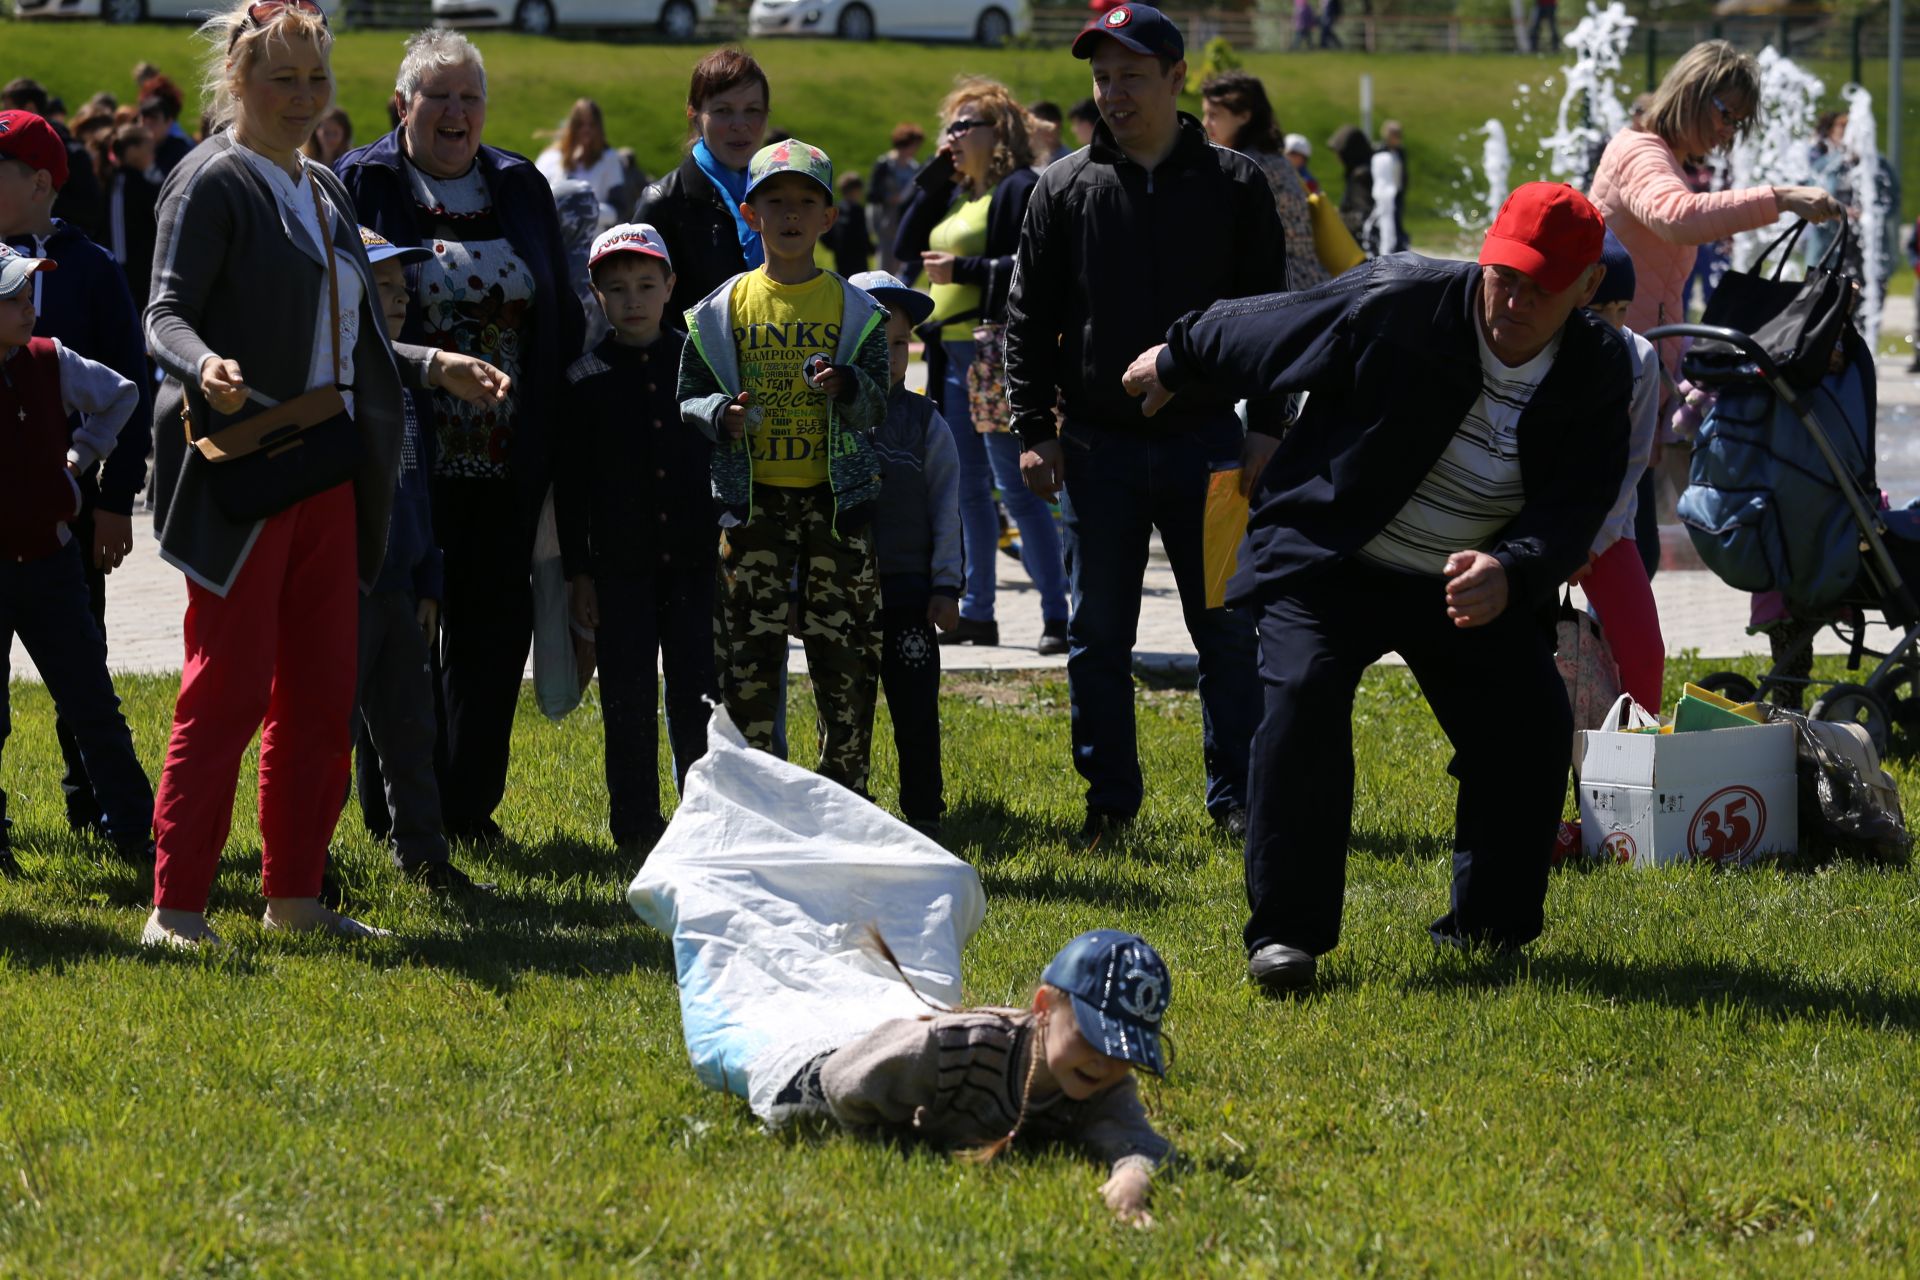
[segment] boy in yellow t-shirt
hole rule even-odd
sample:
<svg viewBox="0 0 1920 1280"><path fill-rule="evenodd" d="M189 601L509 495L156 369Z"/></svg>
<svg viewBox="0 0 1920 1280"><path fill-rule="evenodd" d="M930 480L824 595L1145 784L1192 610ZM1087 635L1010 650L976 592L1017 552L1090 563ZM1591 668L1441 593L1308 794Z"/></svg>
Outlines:
<svg viewBox="0 0 1920 1280"><path fill-rule="evenodd" d="M884 310L868 295L814 264L814 246L835 221L831 163L824 153L796 139L766 146L752 159L742 215L761 236L765 263L726 282L690 311L678 386L682 417L713 440L712 483L722 531L715 638L718 679L729 714L752 746L772 750L785 658L790 585L800 570L803 640L818 706L820 774L865 793L879 668L879 599L870 527L879 490L879 465L869 435L885 418L889 372Z"/></svg>

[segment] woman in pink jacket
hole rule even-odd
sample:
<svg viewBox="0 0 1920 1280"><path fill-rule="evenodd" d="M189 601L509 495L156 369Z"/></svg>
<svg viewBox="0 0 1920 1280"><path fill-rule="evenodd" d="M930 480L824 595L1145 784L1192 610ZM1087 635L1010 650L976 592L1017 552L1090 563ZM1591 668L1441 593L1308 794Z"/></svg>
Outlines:
<svg viewBox="0 0 1920 1280"><path fill-rule="evenodd" d="M1682 292L1699 245L1770 225L1787 214L1820 223L1843 215L1844 209L1829 193L1812 186L1762 186L1734 191L1694 193L1683 174L1683 161L1705 157L1751 127L1759 101L1758 71L1754 60L1720 39L1694 45L1671 69L1636 124L1611 138L1594 178L1590 196L1633 260L1639 286L1626 325L1640 333L1662 324L1686 321ZM1660 342L1662 362L1670 375L1677 371L1681 344Z"/></svg>

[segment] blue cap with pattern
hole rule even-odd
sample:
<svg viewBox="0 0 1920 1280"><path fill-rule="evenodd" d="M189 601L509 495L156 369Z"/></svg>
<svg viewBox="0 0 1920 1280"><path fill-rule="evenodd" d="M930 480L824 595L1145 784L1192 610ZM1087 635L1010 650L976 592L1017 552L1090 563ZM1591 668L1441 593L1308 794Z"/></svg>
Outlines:
<svg viewBox="0 0 1920 1280"><path fill-rule="evenodd" d="M1059 951L1043 972L1042 981L1069 994L1078 1028L1091 1045L1109 1057L1130 1062L1158 1075L1165 1075L1160 1023L1171 996L1171 977L1161 957L1141 936L1117 930L1104 929L1082 933Z"/></svg>

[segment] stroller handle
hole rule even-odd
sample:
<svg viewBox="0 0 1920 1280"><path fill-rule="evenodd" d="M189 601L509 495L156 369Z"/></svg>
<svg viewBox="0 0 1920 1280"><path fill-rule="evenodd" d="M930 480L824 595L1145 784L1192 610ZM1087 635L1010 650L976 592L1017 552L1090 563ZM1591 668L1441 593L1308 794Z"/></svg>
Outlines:
<svg viewBox="0 0 1920 1280"><path fill-rule="evenodd" d="M1751 335L1727 327L1688 323L1663 325L1647 330L1641 335L1651 341L1666 338L1688 337L1722 342L1734 347L1754 362L1762 376L1771 381L1779 377L1780 372L1769 354Z"/></svg>

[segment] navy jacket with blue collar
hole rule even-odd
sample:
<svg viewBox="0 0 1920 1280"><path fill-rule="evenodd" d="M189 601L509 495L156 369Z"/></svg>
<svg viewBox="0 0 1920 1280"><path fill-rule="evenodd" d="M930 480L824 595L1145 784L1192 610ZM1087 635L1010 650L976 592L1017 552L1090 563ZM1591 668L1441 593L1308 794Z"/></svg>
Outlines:
<svg viewBox="0 0 1920 1280"><path fill-rule="evenodd" d="M535 285L530 341L522 353L511 465L525 527L531 533L551 478L552 415L557 412L566 369L584 351L585 318L571 286L564 241L550 187L532 163L518 154L483 145L475 158L509 242L531 272ZM413 193L407 180L401 130L341 156L334 167L355 201L360 221L400 246L424 244ZM425 340L423 312L415 289L400 341L417 344ZM409 283L417 281L417 267L408 267Z"/></svg>
<svg viewBox="0 0 1920 1280"><path fill-rule="evenodd" d="M1301 419L1284 435L1253 496L1247 535L1227 597L1230 604L1261 603L1286 584L1356 553L1392 520L1442 454L1482 389L1477 324L1480 266L1401 253L1377 259L1310 291L1223 301L1175 322L1158 368L1170 390L1201 385L1239 397L1310 391ZM1627 348L1613 330L1582 310L1565 324L1559 353L1519 419L1517 430L1525 503L1487 548L1506 568L1511 601L1528 608L1550 603L1560 584L1581 565L1620 488L1626 465L1632 370Z"/></svg>
<svg viewBox="0 0 1920 1280"><path fill-rule="evenodd" d="M34 278L40 283L34 336L56 338L73 351L107 366L136 385L141 399L122 431L113 452L101 466L94 504L99 509L128 516L145 479L152 441L154 382L149 376L140 310L135 306L124 274L112 255L84 235L77 227L56 217L50 236L16 236L8 242L23 253L49 259L58 265L52 272Z"/></svg>

